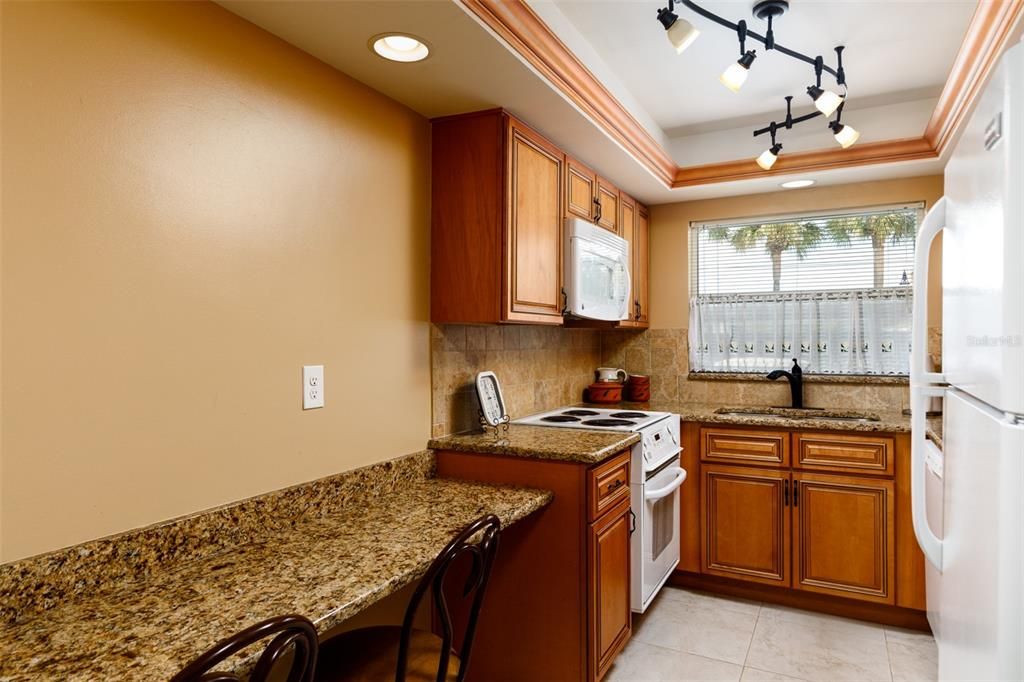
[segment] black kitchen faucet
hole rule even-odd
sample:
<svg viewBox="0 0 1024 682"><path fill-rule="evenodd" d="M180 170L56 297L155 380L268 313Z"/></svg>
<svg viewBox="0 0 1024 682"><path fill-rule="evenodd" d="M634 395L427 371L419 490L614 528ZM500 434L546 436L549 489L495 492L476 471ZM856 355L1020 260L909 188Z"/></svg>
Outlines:
<svg viewBox="0 0 1024 682"><path fill-rule="evenodd" d="M792 371L778 370L770 372L767 376L768 379L775 380L781 377L786 377L789 382L792 396L792 407L796 409L803 409L802 378L802 368L800 367L796 358L794 357Z"/></svg>

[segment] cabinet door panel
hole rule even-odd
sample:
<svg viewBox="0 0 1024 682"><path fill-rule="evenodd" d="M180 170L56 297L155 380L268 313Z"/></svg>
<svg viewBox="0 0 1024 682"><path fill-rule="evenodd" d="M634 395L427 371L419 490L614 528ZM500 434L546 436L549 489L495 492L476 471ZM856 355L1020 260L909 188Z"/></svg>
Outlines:
<svg viewBox="0 0 1024 682"><path fill-rule="evenodd" d="M597 179L595 173L573 159L566 157L566 207L567 215L574 215L590 221L594 221L596 210L597 188Z"/></svg>
<svg viewBox="0 0 1024 682"><path fill-rule="evenodd" d="M633 277L634 297L637 303L638 321L645 328L649 323L649 281L650 273L649 260L649 213L646 208L638 204L634 231L633 260L634 273Z"/></svg>
<svg viewBox="0 0 1024 682"><path fill-rule="evenodd" d="M561 321L561 197L563 157L544 140L531 131L513 123L510 145L509 260L509 313L506 319L532 321L539 316L549 316Z"/></svg>
<svg viewBox="0 0 1024 682"><path fill-rule="evenodd" d="M799 589L892 604L896 601L892 584L895 567L895 526L894 485L891 480L797 473L794 477L793 501L794 585Z"/></svg>
<svg viewBox="0 0 1024 682"><path fill-rule="evenodd" d="M591 600L589 618L590 624L592 680L601 678L631 634L630 582L630 542L629 503L628 499L590 526L589 541L589 556Z"/></svg>
<svg viewBox="0 0 1024 682"><path fill-rule="evenodd" d="M717 465L702 465L701 508L703 539L701 550L702 569L704 573L777 585L788 585L790 536L790 517L785 492L788 485L788 472Z"/></svg>
<svg viewBox="0 0 1024 682"><path fill-rule="evenodd" d="M618 234L618 200L619 192L615 187L603 179L598 178L598 189L597 193L598 203L598 214L597 225Z"/></svg>
<svg viewBox="0 0 1024 682"><path fill-rule="evenodd" d="M638 301L636 297L637 289L637 278L638 274L635 264L635 239L636 205L634 199L623 193L619 194L619 215L618 219L619 235L629 243L631 286L631 300L628 319L620 322L619 327L633 327L638 326Z"/></svg>

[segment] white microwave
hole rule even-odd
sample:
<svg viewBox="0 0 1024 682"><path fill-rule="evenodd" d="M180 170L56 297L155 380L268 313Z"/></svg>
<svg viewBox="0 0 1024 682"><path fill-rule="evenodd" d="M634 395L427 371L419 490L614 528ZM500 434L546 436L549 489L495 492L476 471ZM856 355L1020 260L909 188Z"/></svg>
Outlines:
<svg viewBox="0 0 1024 682"><path fill-rule="evenodd" d="M612 321L628 319L631 284L629 243L625 239L580 218L568 218L565 226L564 275L565 315L581 318Z"/></svg>

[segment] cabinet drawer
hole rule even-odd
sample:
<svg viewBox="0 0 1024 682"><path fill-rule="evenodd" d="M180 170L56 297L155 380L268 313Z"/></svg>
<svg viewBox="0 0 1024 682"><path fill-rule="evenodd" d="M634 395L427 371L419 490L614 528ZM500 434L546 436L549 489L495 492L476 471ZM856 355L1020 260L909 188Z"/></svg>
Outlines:
<svg viewBox="0 0 1024 682"><path fill-rule="evenodd" d="M612 459L593 468L587 472L588 480L588 514L589 520L593 521L613 507L623 499L628 499L630 494L629 485L630 451L625 451Z"/></svg>
<svg viewBox="0 0 1024 682"><path fill-rule="evenodd" d="M802 469L886 474L893 475L893 461L894 439L889 437L843 434L821 433L797 433L795 437L795 466Z"/></svg>
<svg viewBox="0 0 1024 682"><path fill-rule="evenodd" d="M789 463L789 436L786 432L720 428L702 428L701 433L701 461L731 463L747 465L763 465L777 467L787 467Z"/></svg>

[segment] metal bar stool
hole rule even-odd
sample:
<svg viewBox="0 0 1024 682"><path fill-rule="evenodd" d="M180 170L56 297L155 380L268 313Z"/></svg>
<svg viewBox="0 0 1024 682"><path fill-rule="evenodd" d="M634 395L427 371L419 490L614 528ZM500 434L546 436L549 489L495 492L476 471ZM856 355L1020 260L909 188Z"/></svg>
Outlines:
<svg viewBox="0 0 1024 682"><path fill-rule="evenodd" d="M287 615L267 619L222 640L202 654L172 678L170 682L241 682L244 678L233 673L212 670L235 654L257 642L271 636L276 635L260 656L248 678L249 682L266 682L275 666L290 651L295 651L286 682L312 682L317 663L318 649L318 638L316 630L311 621L299 615Z"/></svg>
<svg viewBox="0 0 1024 682"><path fill-rule="evenodd" d="M497 549L501 522L493 515L486 515L474 521L459 532L434 560L414 592L407 608L402 626L379 626L342 633L321 643L315 682L384 682L393 679L397 682L462 682L466 673L479 613ZM463 603L469 602L461 645L453 652L454 628L452 614L444 588L445 578L456 560L467 555L471 562L469 574L462 592ZM436 622L441 632L441 637L412 627L418 610L428 588L431 592Z"/></svg>

